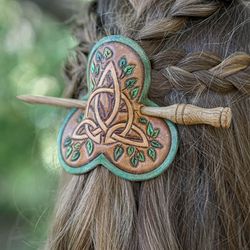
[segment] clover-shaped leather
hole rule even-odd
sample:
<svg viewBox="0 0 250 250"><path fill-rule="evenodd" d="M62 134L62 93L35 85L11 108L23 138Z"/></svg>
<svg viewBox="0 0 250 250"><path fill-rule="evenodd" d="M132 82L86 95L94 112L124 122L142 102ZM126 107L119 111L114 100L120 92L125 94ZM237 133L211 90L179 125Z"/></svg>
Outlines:
<svg viewBox="0 0 250 250"><path fill-rule="evenodd" d="M167 168L174 158L178 146L177 133L175 126L169 121L158 118L146 116L141 114L140 110L143 105L155 106L155 104L147 99L147 94L150 82L150 64L142 48L135 42L127 38L120 36L111 36L103 39L96 44L89 57L88 68L87 72L89 93L86 98L88 100L86 110L76 109L72 110L64 122L59 135L59 152L60 160L63 166L68 172L78 174L86 173L100 164L107 168L115 174L123 178L131 180L144 180L152 178L160 174Z"/></svg>

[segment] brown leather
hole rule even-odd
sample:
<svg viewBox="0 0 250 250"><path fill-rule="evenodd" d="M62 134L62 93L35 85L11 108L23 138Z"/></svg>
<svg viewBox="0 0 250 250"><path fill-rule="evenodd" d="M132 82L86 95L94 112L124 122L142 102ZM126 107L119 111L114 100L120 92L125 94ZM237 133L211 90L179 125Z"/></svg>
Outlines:
<svg viewBox="0 0 250 250"><path fill-rule="evenodd" d="M92 55L89 62L89 87L91 88L87 107L85 111L79 109L72 114L64 129L62 136L61 151L63 158L67 165L74 168L80 167L86 164L101 154L104 154L109 161L117 167L127 172L137 174L146 173L158 167L166 158L170 149L171 143L171 137L169 129L165 121L161 119L141 115L140 110L143 101L141 97L144 86L145 76L145 70L142 59L130 46L117 42L109 42L111 43L101 45Z"/></svg>

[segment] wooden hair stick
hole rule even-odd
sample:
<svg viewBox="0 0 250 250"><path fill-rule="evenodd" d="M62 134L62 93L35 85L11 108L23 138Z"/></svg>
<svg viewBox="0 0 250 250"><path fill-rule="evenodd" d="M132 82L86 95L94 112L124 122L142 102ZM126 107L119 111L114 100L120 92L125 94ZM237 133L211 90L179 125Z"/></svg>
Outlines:
<svg viewBox="0 0 250 250"><path fill-rule="evenodd" d="M55 106L59 107L70 108L80 108L85 109L87 104L87 102L82 100L61 98L45 96L29 95L19 95L21 96L17 96L17 99L21 100L27 103L34 104L39 104Z"/></svg>
<svg viewBox="0 0 250 250"><path fill-rule="evenodd" d="M227 108L221 107L213 108L209 109L203 108L188 104L176 104L166 107L142 107L141 112L143 114L156 117L159 117L170 120L175 123L181 125L188 125L205 124L210 125L214 127L229 128L231 123L232 117L232 113L230 108L226 107ZM82 100L70 99L42 96L22 95L17 97L18 99L28 103L35 104L40 104L49 105L68 108L79 108L86 109L87 102Z"/></svg>

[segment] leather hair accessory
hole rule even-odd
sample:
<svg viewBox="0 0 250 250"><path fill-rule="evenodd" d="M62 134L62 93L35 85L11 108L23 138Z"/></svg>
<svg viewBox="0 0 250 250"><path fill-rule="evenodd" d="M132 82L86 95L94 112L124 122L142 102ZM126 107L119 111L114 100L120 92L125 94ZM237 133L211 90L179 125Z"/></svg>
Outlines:
<svg viewBox="0 0 250 250"><path fill-rule="evenodd" d="M19 96L18 98L26 102L52 105L73 108L66 117L61 127L58 138L58 151L61 164L66 171L72 174L83 174L88 172L100 165L107 168L114 174L122 178L132 181L143 181L156 177L166 170L173 160L178 149L178 132L174 123L182 125L205 124L228 129L230 125L232 116L230 108L219 107L211 109L206 109L187 104L176 104L166 107L159 107L147 97L151 81L151 66L148 58L144 51L135 41L123 36L108 36L96 43L89 56L87 72L88 95L82 100L37 96Z"/></svg>

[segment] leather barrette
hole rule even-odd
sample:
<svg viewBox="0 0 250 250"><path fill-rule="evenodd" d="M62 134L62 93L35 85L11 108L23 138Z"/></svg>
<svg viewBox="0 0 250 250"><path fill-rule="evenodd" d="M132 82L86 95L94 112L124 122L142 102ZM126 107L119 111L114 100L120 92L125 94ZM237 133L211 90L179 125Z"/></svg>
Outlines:
<svg viewBox="0 0 250 250"><path fill-rule="evenodd" d="M208 124L218 127L229 127L231 120L231 109L224 108L205 109L186 104L178 104L167 107L157 107L147 96L151 80L151 68L150 63L144 51L134 40L121 36L108 36L99 41L93 48L89 56L87 72L88 95L82 100L76 100L56 98L24 96L19 98L28 102L49 104L75 108L71 110L63 123L59 133L58 142L58 149L60 162L66 171L72 174L83 174L101 165L107 168L116 175L128 180L135 181L147 180L155 177L162 173L172 162L178 149L178 132L174 123L186 125L197 124Z"/></svg>

